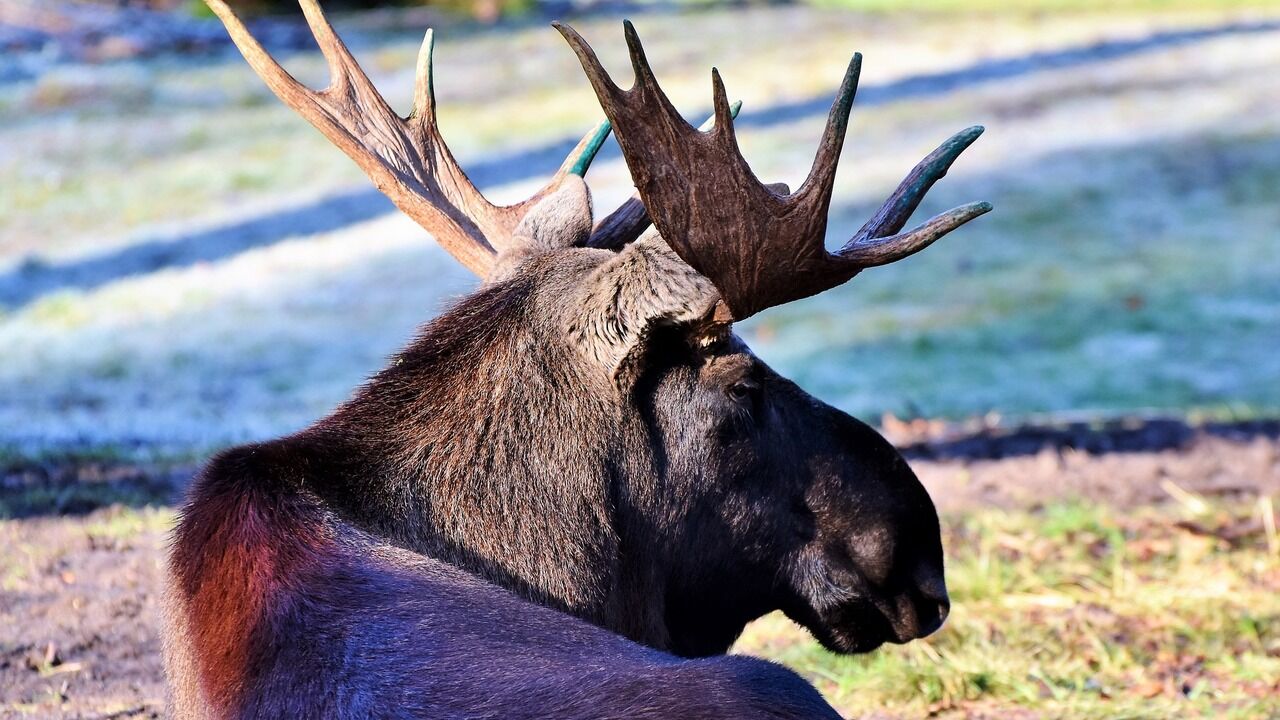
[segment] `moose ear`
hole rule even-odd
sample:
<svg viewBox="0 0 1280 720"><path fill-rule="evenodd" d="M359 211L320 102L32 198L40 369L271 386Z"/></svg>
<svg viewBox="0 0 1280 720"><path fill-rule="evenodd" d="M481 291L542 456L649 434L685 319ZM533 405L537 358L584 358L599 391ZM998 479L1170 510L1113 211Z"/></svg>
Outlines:
<svg viewBox="0 0 1280 720"><path fill-rule="evenodd" d="M595 269L584 282L586 297L570 328L570 335L591 360L598 362L619 385L626 385L633 378L647 338L655 327L708 321L719 298L718 292L709 280L695 271L672 251L654 228Z"/></svg>
<svg viewBox="0 0 1280 720"><path fill-rule="evenodd" d="M499 255L486 280L492 282L506 278L525 258L550 250L584 245L591 234L593 214L590 191L582 177L568 173L553 191L549 192L530 209L513 231L510 248Z"/></svg>

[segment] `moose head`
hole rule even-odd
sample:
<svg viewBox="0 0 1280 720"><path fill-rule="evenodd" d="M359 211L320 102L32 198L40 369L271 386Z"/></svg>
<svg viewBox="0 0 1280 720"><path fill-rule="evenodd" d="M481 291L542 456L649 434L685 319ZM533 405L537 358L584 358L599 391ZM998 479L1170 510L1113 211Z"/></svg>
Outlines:
<svg viewBox="0 0 1280 720"><path fill-rule="evenodd" d="M445 146L436 123L430 32L420 53L413 112L403 120L386 104L312 0L301 4L330 67L332 84L322 92L304 88L271 58L221 0L208 0L253 68L276 94L351 157L389 197L485 284L439 317L347 404L268 454L295 469L301 485L352 525L410 550L457 565L539 603L560 609L656 648L691 657L724 652L751 619L780 608L835 652L860 652L925 636L940 627L948 611L938 519L932 501L901 456L869 426L822 402L767 367L733 331L733 324L768 308L837 287L865 269L902 259L991 208L985 203L966 204L905 232L901 230L928 190L982 131L973 127L951 138L920 163L867 223L835 253L824 247L832 185L861 66L856 54L838 92L809 175L797 190L758 182L737 148L731 106L718 73L713 71L714 115L706 131L688 125L659 88L632 25L625 26L636 82L628 91L615 86L584 39L567 26L557 26L579 58L608 118L576 147L549 184L524 203L495 207L473 186ZM582 176L610 129L616 134L638 193L594 226L590 197Z"/></svg>

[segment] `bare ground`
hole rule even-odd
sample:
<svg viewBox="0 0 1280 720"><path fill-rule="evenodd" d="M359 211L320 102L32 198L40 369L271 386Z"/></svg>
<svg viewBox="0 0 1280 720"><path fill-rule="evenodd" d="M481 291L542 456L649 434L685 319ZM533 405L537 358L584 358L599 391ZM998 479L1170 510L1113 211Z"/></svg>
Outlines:
<svg viewBox="0 0 1280 720"><path fill-rule="evenodd" d="M165 536L173 517L170 503L192 473L192 467L149 468L98 460L66 460L42 462L14 462L3 472L0 496L11 519L0 524L0 544L6 549L0 571L0 717L124 718L161 716L163 709L157 598ZM987 429L957 434L927 423L903 423L888 419L885 431L901 443L944 515L992 505L1031 510L1055 501L1080 499L1129 507L1166 502L1194 502L1197 497L1280 495L1280 422L1190 427L1174 421L1155 421L1097 426L1075 425L1007 431Z"/></svg>
<svg viewBox="0 0 1280 720"><path fill-rule="evenodd" d="M160 671L156 597L165 531L155 528L126 539L103 538L85 531L86 524L119 513L118 509L104 508L84 517L43 517L14 522L5 529L3 541L16 561L30 563L29 573L19 581L6 583L0 633L0 716L90 718L158 717L162 709L163 687Z"/></svg>

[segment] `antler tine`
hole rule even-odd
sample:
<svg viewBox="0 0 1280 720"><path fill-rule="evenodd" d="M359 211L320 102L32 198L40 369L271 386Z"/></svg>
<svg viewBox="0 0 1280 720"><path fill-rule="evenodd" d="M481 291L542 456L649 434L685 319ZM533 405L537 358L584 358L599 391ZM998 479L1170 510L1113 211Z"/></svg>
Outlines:
<svg viewBox="0 0 1280 720"><path fill-rule="evenodd" d="M821 140L809 173L797 194L803 196L815 194L820 203L821 212L825 214L828 208L837 168L847 132L848 122L860 79L862 53L855 53L851 59L830 110Z"/></svg>
<svg viewBox="0 0 1280 720"><path fill-rule="evenodd" d="M560 32L577 55L606 112L617 128L618 123L610 111L619 111L628 97L641 96L647 101L657 103L658 108L648 108L652 111L660 111L665 119L674 123L674 127L681 128L689 133L697 132L678 112L657 83L633 24L628 20L624 20L624 32L635 77L634 85L628 90L621 89L612 79L600 62L595 52L573 28L558 21L553 22L552 26Z"/></svg>
<svg viewBox="0 0 1280 720"><path fill-rule="evenodd" d="M223 24L232 40L250 66L277 96L296 109L295 103L312 99L313 93L300 83L280 65L274 59L248 30L236 14L221 0L206 0L207 5Z"/></svg>
<svg viewBox="0 0 1280 720"><path fill-rule="evenodd" d="M551 26L561 33L577 56L589 81L592 85L598 96L613 96L623 94L622 89L618 87L604 69L595 52L573 28L558 21L552 21Z"/></svg>
<svg viewBox="0 0 1280 720"><path fill-rule="evenodd" d="M952 136L915 166L893 193L853 237L852 242L857 242L898 232L910 217L934 183L944 177L953 163L984 131L983 126L972 126Z"/></svg>
<svg viewBox="0 0 1280 720"><path fill-rule="evenodd" d="M410 118L421 124L434 126L436 122L433 69L434 35L434 29L428 28L425 33L423 42L419 50L415 70L415 85L413 105Z"/></svg>
<svg viewBox="0 0 1280 720"><path fill-rule="evenodd" d="M656 79L648 62L647 57L633 25L630 21L623 19L624 34L635 77L635 89L644 86L657 86Z"/></svg>
<svg viewBox="0 0 1280 720"><path fill-rule="evenodd" d="M992 210L990 202L974 202L952 209L934 217L908 232L885 237L851 240L834 256L859 268L873 267L891 263L921 251L940 238L973 219Z"/></svg>
<svg viewBox="0 0 1280 720"><path fill-rule="evenodd" d="M362 71L347 47L336 33L316 0L298 0L304 16L319 49L326 60L330 71L331 88L341 86L350 82L351 75L363 79L372 89L372 85Z"/></svg>
<svg viewBox="0 0 1280 720"><path fill-rule="evenodd" d="M298 0L331 73L329 87L317 92L304 87L276 62L223 0L205 0L224 25L247 61L273 92L347 154L399 208L432 234L443 248L479 276L487 276L498 252L515 246L514 229L539 200L560 188L569 174L583 174L610 130L608 122L591 130L548 184L531 198L515 205L500 208L489 202L469 180L448 149L436 125L432 70L433 32L427 31L417 61L413 110L408 119L401 118L387 104L328 21L317 0Z"/></svg>
<svg viewBox="0 0 1280 720"><path fill-rule="evenodd" d="M712 67L713 100L713 115L714 125L710 129L730 143L736 146L736 137L733 121L736 115L729 103L725 86L717 68ZM705 124L698 129L704 132L709 131Z"/></svg>
<svg viewBox="0 0 1280 720"><path fill-rule="evenodd" d="M984 202L966 204L934 217L909 232L892 235L902 228L933 184L943 177L954 162L984 131L983 126L972 126L954 135L918 163L881 207L836 255L839 259L866 267L888 264L918 252L961 225L992 210L991 204Z"/></svg>
<svg viewBox="0 0 1280 720"><path fill-rule="evenodd" d="M607 118L586 134L566 157L556 175L571 174L584 177L599 150L610 134L612 127L611 122Z"/></svg>

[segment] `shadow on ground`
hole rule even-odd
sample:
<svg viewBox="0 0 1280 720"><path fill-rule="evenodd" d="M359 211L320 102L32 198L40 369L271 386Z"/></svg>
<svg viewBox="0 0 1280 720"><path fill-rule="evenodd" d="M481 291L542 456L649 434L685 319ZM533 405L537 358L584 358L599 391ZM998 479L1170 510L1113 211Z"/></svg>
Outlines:
<svg viewBox="0 0 1280 720"><path fill-rule="evenodd" d="M945 428L924 431L915 438L899 443L901 452L911 461L972 461L1004 459L1075 450L1091 456L1186 451L1209 439L1242 445L1259 439L1280 441L1280 419L1192 424L1180 419L1153 418L1010 427L990 427L960 430ZM32 460L19 459L0 462L0 518L21 519L42 516L82 516L110 506L144 507L177 505L198 468L195 464L147 464L82 455L64 455Z"/></svg>
<svg viewBox="0 0 1280 720"><path fill-rule="evenodd" d="M0 461L0 518L19 519L40 516L82 516L101 508L116 505L131 507L175 505L197 469L192 465L174 466L141 464L116 460L67 455L28 460Z"/></svg>
<svg viewBox="0 0 1280 720"><path fill-rule="evenodd" d="M1216 422L1194 425L1180 419L1154 418L1150 419L1120 419L1101 422L1076 422L1051 425L1029 425L1010 428L993 427L961 432L943 432L936 438L916 440L901 446L900 450L908 459L951 460L983 460L1035 455L1045 451L1059 452L1072 450L1094 455L1152 452L1186 449L1201 437L1221 438L1232 442L1245 443L1257 438L1280 440L1280 420L1256 420L1229 422Z"/></svg>

